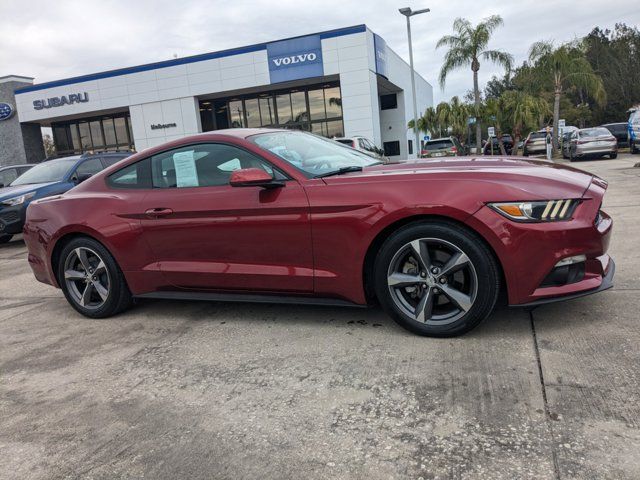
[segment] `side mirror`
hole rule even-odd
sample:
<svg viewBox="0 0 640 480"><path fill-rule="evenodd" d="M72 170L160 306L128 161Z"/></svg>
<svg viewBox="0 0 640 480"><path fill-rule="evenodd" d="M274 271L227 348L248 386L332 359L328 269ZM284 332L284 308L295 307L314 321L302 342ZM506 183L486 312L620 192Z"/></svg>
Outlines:
<svg viewBox="0 0 640 480"><path fill-rule="evenodd" d="M264 170L260 168L246 168L244 169L239 169L232 172L229 183L232 187L243 187L256 186L264 188L274 188L283 186L282 182L275 181L273 177Z"/></svg>
<svg viewBox="0 0 640 480"><path fill-rule="evenodd" d="M78 174L76 179L74 183L79 184L91 178L92 174L88 173L81 173L83 174Z"/></svg>

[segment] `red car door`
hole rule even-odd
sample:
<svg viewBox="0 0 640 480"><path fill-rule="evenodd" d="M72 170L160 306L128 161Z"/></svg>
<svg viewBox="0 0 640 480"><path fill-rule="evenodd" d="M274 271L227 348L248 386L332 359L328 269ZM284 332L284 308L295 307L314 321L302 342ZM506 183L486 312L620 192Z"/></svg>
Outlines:
<svg viewBox="0 0 640 480"><path fill-rule="evenodd" d="M288 179L265 160L237 146L220 143L207 143L178 148L150 157L154 188L143 199L143 234L158 261L160 270L171 285L184 288L214 290L257 290L279 292L313 292L313 263L309 206L304 190L296 180ZM267 189L256 186L234 187L229 185L230 172L239 168L262 168L284 180L282 187Z"/></svg>

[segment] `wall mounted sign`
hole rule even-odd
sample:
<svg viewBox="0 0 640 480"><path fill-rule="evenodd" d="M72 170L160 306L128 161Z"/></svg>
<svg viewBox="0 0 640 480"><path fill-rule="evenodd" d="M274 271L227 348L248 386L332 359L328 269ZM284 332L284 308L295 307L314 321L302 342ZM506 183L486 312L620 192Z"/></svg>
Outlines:
<svg viewBox="0 0 640 480"><path fill-rule="evenodd" d="M68 105L79 103L85 103L89 101L88 92L83 93L71 94L64 96L57 97L53 97L46 99L33 101L33 105L35 110L39 110L51 108L55 108L63 106Z"/></svg>
<svg viewBox="0 0 640 480"><path fill-rule="evenodd" d="M177 124L175 123L168 123L164 124L151 124L150 127L153 130L164 129L177 127Z"/></svg>
<svg viewBox="0 0 640 480"><path fill-rule="evenodd" d="M387 46L385 40L378 35L374 33L374 41L375 59L376 73L380 74L381 76L388 77Z"/></svg>
<svg viewBox="0 0 640 480"><path fill-rule="evenodd" d="M0 103L0 121L6 120L10 118L13 114L14 113L14 109L12 105L7 103L1 102Z"/></svg>
<svg viewBox="0 0 640 480"><path fill-rule="evenodd" d="M310 36L270 43L267 47L268 63L271 83L275 83L313 77L324 76L321 41L319 34Z"/></svg>

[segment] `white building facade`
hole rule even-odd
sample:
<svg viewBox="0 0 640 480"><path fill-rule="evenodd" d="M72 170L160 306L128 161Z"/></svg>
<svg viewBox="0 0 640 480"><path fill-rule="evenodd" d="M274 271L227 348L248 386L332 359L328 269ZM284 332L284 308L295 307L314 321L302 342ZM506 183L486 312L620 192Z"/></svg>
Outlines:
<svg viewBox="0 0 640 480"><path fill-rule="evenodd" d="M361 25L289 39L44 83L19 88L14 92L17 114L21 123L51 126L58 155L68 155L91 151L134 149L138 151L178 138L207 131L236 127L268 127L302 129L329 137L362 136L369 138L393 159L416 157L413 132L406 127L412 117L411 72L408 64L387 46L383 39ZM416 73L417 102L419 113L433 104L432 86Z"/></svg>

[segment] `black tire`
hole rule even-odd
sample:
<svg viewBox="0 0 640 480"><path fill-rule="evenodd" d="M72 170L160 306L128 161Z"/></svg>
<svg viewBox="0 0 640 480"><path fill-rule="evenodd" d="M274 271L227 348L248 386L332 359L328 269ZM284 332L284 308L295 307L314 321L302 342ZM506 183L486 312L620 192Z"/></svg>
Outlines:
<svg viewBox="0 0 640 480"><path fill-rule="evenodd" d="M635 141L630 141L630 150L632 154L636 154L640 153L640 150L636 145Z"/></svg>
<svg viewBox="0 0 640 480"><path fill-rule="evenodd" d="M569 160L570 162L574 162L574 160L573 153L571 149L569 149Z"/></svg>
<svg viewBox="0 0 640 480"><path fill-rule="evenodd" d="M58 268L58 281L69 304L76 310L83 315L90 318L106 318L122 312L132 305L132 297L123 274L110 252L100 242L88 237L79 237L70 241L63 249L59 257ZM65 279L65 264L70 255L79 248L89 249L96 253L104 263L109 280L108 296L98 308L85 308L75 299Z"/></svg>
<svg viewBox="0 0 640 480"><path fill-rule="evenodd" d="M436 337L449 337L463 334L474 328L491 313L496 303L500 289L501 276L498 264L492 252L476 234L457 224L444 221L424 221L410 224L397 231L384 242L377 256L374 269L374 285L377 298L384 310L402 327L418 335ZM468 309L459 308L459 313L448 320L425 320L424 323L409 315L398 305L392 293L404 288L390 287L389 283L395 260L406 248L409 243L419 239L423 242L434 242L443 241L467 256L472 270L475 274L475 294ZM447 307L448 301L450 307L457 307L441 289L433 305L433 314L438 308ZM439 253L436 247L426 247L430 250L431 266L437 266ZM431 290L439 291L438 287L443 287L436 282ZM453 286L454 282L450 279L449 286ZM443 269L446 263L439 266ZM420 304L418 298L414 301Z"/></svg>
<svg viewBox="0 0 640 480"><path fill-rule="evenodd" d="M5 244L10 242L12 238L12 235L0 235L0 244Z"/></svg>
<svg viewBox="0 0 640 480"><path fill-rule="evenodd" d="M617 152L612 152L609 156L610 159L616 159L618 155Z"/></svg>

